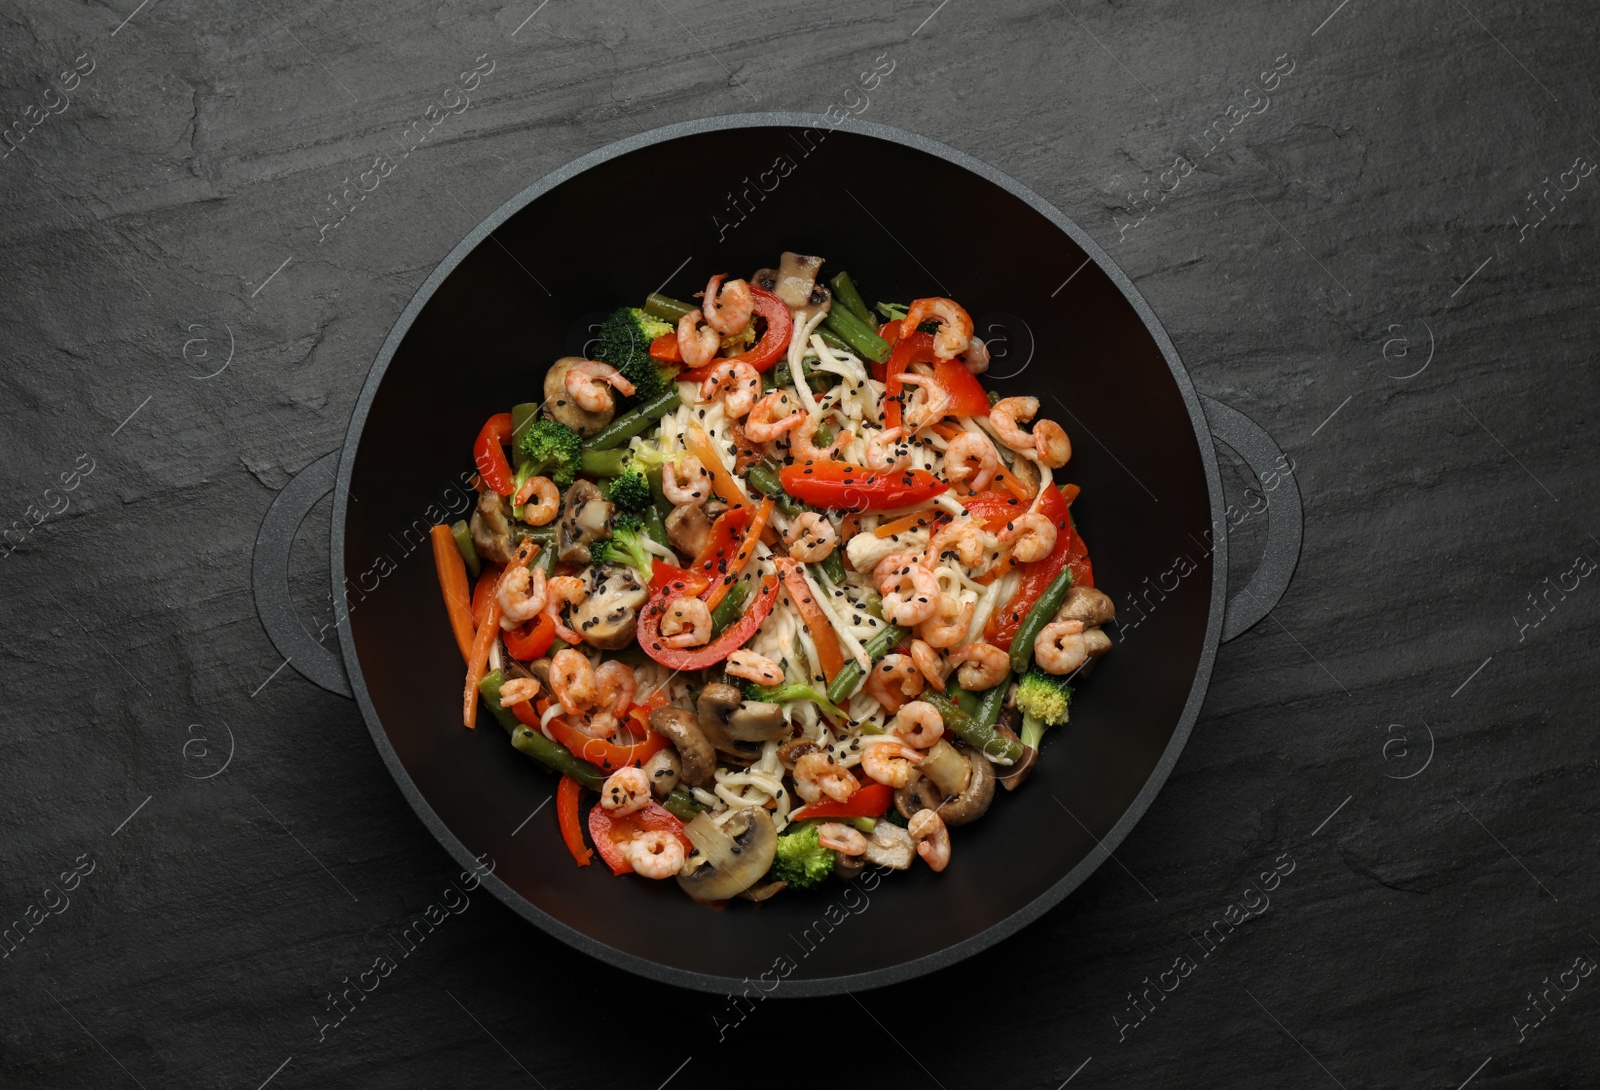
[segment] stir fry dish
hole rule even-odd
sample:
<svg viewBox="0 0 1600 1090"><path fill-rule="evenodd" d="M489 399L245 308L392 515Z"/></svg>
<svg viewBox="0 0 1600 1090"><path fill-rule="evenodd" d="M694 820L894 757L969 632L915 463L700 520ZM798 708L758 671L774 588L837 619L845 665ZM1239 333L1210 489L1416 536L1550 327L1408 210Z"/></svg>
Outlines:
<svg viewBox="0 0 1600 1090"><path fill-rule="evenodd" d="M1072 455L1069 437L1032 396L997 397L981 383L990 357L966 310L947 297L868 306L846 272L821 280L822 257L790 253L744 280L712 275L696 304L656 294L610 314L584 357L556 359L531 400L489 418L474 443L478 500L470 520L433 528L434 554L446 612L466 667L462 722L475 726L479 702L511 733L511 746L560 774L556 810L561 836L579 867L598 855L614 874L674 881L698 903L756 900L878 867L947 869L959 827L975 821L1030 774L1045 732L1066 722L1075 682L1113 643L1101 627L1114 618L1069 511L1078 487L1053 480Z"/></svg>

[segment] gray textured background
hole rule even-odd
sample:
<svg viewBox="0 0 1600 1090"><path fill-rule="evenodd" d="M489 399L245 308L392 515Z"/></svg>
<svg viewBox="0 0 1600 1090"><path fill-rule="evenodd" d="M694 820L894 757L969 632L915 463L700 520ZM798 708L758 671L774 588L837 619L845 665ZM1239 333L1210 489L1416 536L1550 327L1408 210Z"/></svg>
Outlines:
<svg viewBox="0 0 1600 1090"><path fill-rule="evenodd" d="M515 3L34 3L0 10L0 120L19 144L0 161L5 516L17 545L2 562L6 726L0 763L0 922L42 920L0 963L0 1080L6 1087L653 1086L722 1079L905 1086L1565 1087L1591 1084L1600 977L1558 973L1599 954L1593 775L1597 580L1570 575L1581 553L1598 559L1593 418L1597 176L1560 172L1598 161L1592 5L1453 0L1131 5L1117 2ZM537 177L611 140L673 121L757 109L823 111L886 51L897 65L859 115L946 141L1018 177L1086 227L1130 273L1165 323L1199 387L1260 421L1294 458L1306 505L1306 546L1296 583L1271 619L1223 650L1202 719L1165 792L1119 851L1067 904L989 953L911 985L849 999L761 1003L732 1031L724 1002L625 977L544 937L482 894L320 1042L323 995L384 950L387 935L437 900L455 870L402 801L352 707L285 671L255 618L248 577L253 536L270 498L298 469L341 442L351 404L382 338L426 274L480 218ZM470 99L334 228L330 203L483 55L495 68ZM1261 910L1209 958L1191 939L1280 857L1295 864ZM296 554L308 625L328 620L325 504ZM1188 953L1200 965L1133 1030L1127 994ZM842 1015L869 1031L817 1058L789 1032ZM1255 111L1209 156L1199 133L1247 101ZM1234 576L1247 573L1264 519L1242 524ZM1248 84L1276 63L1292 68L1263 105ZM77 862L89 871L69 893L50 887ZM1249 482L1225 454L1234 501ZM1179 154L1199 168L1171 188Z"/></svg>

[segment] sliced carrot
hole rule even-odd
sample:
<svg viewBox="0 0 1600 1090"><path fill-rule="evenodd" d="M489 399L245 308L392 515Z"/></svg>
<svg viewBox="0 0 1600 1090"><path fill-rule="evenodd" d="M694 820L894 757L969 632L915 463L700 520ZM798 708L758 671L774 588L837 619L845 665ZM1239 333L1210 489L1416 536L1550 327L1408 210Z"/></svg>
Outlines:
<svg viewBox="0 0 1600 1090"><path fill-rule="evenodd" d="M474 729L476 721L478 685L486 671L490 648L499 630L502 613L498 593L489 593L483 618L479 625L470 650L463 700L463 725ZM523 540L506 572L520 566L525 567L539 551L539 545L529 539Z"/></svg>
<svg viewBox="0 0 1600 1090"><path fill-rule="evenodd" d="M844 657L832 625L819 605L797 562L787 556L778 556L776 560L783 577L785 588L801 615L816 647L819 661L825 676L830 684L843 668Z"/></svg>
<svg viewBox="0 0 1600 1090"><path fill-rule="evenodd" d="M459 649L464 661L469 660L476 627L472 619L466 569L461 553L457 547L450 527L446 525L435 525L430 530L437 573L448 617Z"/></svg>
<svg viewBox="0 0 1600 1090"><path fill-rule="evenodd" d="M498 585L499 579L504 570L503 566L492 562L484 564L473 591L471 602L471 614L474 626L481 625L488 608L488 600Z"/></svg>
<svg viewBox="0 0 1600 1090"><path fill-rule="evenodd" d="M708 609L715 609L738 579L751 558L774 509L774 501L770 496L763 499L742 539L740 547L725 573L704 596Z"/></svg>
<svg viewBox="0 0 1600 1090"><path fill-rule="evenodd" d="M930 517L933 509L925 507L880 526L874 531L876 537L883 538L928 525L931 520Z"/></svg>
<svg viewBox="0 0 1600 1090"><path fill-rule="evenodd" d="M709 436L697 423L691 422L685 432L684 441L686 449L697 458L712 476L714 489L726 502L745 509L753 514L756 506L743 492L735 479L724 466Z"/></svg>

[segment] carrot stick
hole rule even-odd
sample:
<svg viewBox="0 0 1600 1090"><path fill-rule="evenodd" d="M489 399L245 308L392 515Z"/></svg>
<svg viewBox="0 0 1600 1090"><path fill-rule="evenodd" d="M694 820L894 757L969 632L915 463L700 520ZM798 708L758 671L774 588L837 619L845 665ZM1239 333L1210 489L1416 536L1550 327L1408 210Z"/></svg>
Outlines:
<svg viewBox="0 0 1600 1090"><path fill-rule="evenodd" d="M471 618L470 601L465 564L460 551L456 546L451 529L446 525L434 525L430 531L437 574L447 613L455 638L464 661L469 661L476 628Z"/></svg>
<svg viewBox="0 0 1600 1090"><path fill-rule="evenodd" d="M801 614L817 650L819 663L830 684L844 667L844 657L831 623L816 601L814 595L797 562L787 556L779 556L777 560L787 592Z"/></svg>
<svg viewBox="0 0 1600 1090"><path fill-rule="evenodd" d="M466 727L475 728L479 682L486 672L489 650L499 630L502 615L497 586L496 593L489 595L484 619L478 628L470 650L463 700L463 720ZM514 557L501 576L502 583L506 574L518 567L525 567L539 551L539 546L530 539L524 539Z"/></svg>
<svg viewBox="0 0 1600 1090"><path fill-rule="evenodd" d="M744 508L754 514L755 506L739 487L736 481L724 466L710 438L698 424L691 422L685 433L684 440L686 449L697 458L711 475L715 491L728 503Z"/></svg>
<svg viewBox="0 0 1600 1090"><path fill-rule="evenodd" d="M877 538L885 538L896 534L927 525L933 508L922 508L893 521L880 526L873 532Z"/></svg>
<svg viewBox="0 0 1600 1090"><path fill-rule="evenodd" d="M722 578L718 580L704 597L708 608L715 609L736 582L753 555L755 547L760 540L774 507L774 501L770 496L762 501L745 533L739 549Z"/></svg>

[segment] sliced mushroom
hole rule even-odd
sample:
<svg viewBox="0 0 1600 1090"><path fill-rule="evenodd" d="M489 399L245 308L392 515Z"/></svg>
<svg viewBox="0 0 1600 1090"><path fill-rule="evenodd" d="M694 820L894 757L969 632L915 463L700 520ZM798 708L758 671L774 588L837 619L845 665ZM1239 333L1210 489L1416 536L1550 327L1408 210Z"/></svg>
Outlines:
<svg viewBox="0 0 1600 1090"><path fill-rule="evenodd" d="M786 251L781 256L774 292L782 301L792 309L805 306L810 299L816 286L816 278L824 261L823 257L803 255Z"/></svg>
<svg viewBox="0 0 1600 1090"><path fill-rule="evenodd" d="M589 568L586 577L590 594L579 604L572 607L569 614L572 627L582 635L585 642L600 649L617 650L627 646L634 638L638 611L649 599L649 588L640 581L637 573L628 565L607 565Z"/></svg>
<svg viewBox="0 0 1600 1090"><path fill-rule="evenodd" d="M650 727L671 741L680 759L680 779L693 787L703 785L712 780L716 765L715 752L700 728L695 713L683 708L668 706L654 709L650 715Z"/></svg>
<svg viewBox="0 0 1600 1090"><path fill-rule="evenodd" d="M725 901L757 886L770 869L775 855L777 833L769 814L761 807L746 807L736 811L720 826L707 814L699 814L685 828L685 834L697 848L677 876L678 885L692 898L703 903Z"/></svg>
<svg viewBox="0 0 1600 1090"><path fill-rule="evenodd" d="M701 505L684 504L675 507L665 520L665 526L670 544L681 554L690 557L696 557L702 552L709 538L712 524Z"/></svg>
<svg viewBox="0 0 1600 1090"><path fill-rule="evenodd" d="M863 872L867 861L864 856L851 856L836 852L833 870L834 876L845 881L853 880Z"/></svg>
<svg viewBox="0 0 1600 1090"><path fill-rule="evenodd" d="M787 768L792 769L795 763L803 756L809 753L819 751L819 747L815 741L803 736L799 736L788 740L780 744L777 751L777 755L781 763Z"/></svg>
<svg viewBox="0 0 1600 1090"><path fill-rule="evenodd" d="M511 562L515 553L508 513L503 498L491 490L480 491L475 511L470 522L470 530L474 546L480 557L496 563L507 564Z"/></svg>
<svg viewBox="0 0 1600 1090"><path fill-rule="evenodd" d="M977 750L968 750L966 755L972 774L966 789L946 800L938 810L939 815L947 826L959 826L975 821L987 811L993 799L996 781L994 766Z"/></svg>
<svg viewBox="0 0 1600 1090"><path fill-rule="evenodd" d="M1111 638L1099 627L1085 629L1083 636L1087 653L1090 658L1095 658L1111 650L1113 645Z"/></svg>
<svg viewBox="0 0 1600 1090"><path fill-rule="evenodd" d="M565 388L565 379L574 366L586 362L583 357L569 356L560 359L547 371L544 382L545 412L550 418L571 428L581 436L593 435L612 421L615 411L590 412L579 407Z"/></svg>
<svg viewBox="0 0 1600 1090"><path fill-rule="evenodd" d="M894 792L894 801L896 808L902 816L908 819L921 809L938 809L946 797L932 781L917 771L913 771L907 783Z"/></svg>
<svg viewBox="0 0 1600 1090"><path fill-rule="evenodd" d="M769 292L774 292L777 286L778 270L770 268L757 269L752 275L749 282Z"/></svg>
<svg viewBox="0 0 1600 1090"><path fill-rule="evenodd" d="M698 723L706 737L718 751L749 760L760 756L763 742L781 740L789 734L789 725L784 721L781 705L743 700L741 691L730 685L715 682L703 688L697 703Z"/></svg>
<svg viewBox="0 0 1600 1090"><path fill-rule="evenodd" d="M1111 622L1115 616L1115 607L1110 597L1098 589L1074 584L1068 590L1062 604L1054 616L1053 621L1078 620L1088 628Z"/></svg>
<svg viewBox="0 0 1600 1090"><path fill-rule="evenodd" d="M997 766L995 772L998 783L1008 791L1015 791L1030 775L1037 761L1037 751L1031 747L1024 747L1023 754L1009 766ZM1007 738L1020 743L1020 739L1015 730L1020 725L1021 717L1020 712L1013 708L1003 712L1000 724L997 727L997 733Z"/></svg>
<svg viewBox="0 0 1600 1090"><path fill-rule="evenodd" d="M818 284L813 289L805 303L792 308L792 314L795 325L802 328L819 314L826 314L831 308L833 300L832 293L828 287Z"/></svg>
<svg viewBox="0 0 1600 1090"><path fill-rule="evenodd" d="M727 732L730 738L736 742L762 743L784 739L790 735L790 726L784 719L782 705L756 701L744 701L728 720Z"/></svg>
<svg viewBox="0 0 1600 1090"><path fill-rule="evenodd" d="M674 748L668 747L658 751L645 761L642 769L648 777L652 793L659 799L665 799L679 783L681 768L680 759Z"/></svg>
<svg viewBox="0 0 1600 1090"><path fill-rule="evenodd" d="M606 536L613 506L603 498L598 487L589 480L579 480L566 490L559 519L558 542L558 558L564 563L582 565L591 562L589 544Z"/></svg>
<svg viewBox="0 0 1600 1090"><path fill-rule="evenodd" d="M887 820L879 820L868 838L867 849L862 858L875 865L889 867L896 870L907 870L916 856L914 844L907 830Z"/></svg>
<svg viewBox="0 0 1600 1090"><path fill-rule="evenodd" d="M754 902L759 903L769 899L788 887L788 883L783 880L775 880L771 882L749 888L738 895L742 898Z"/></svg>

